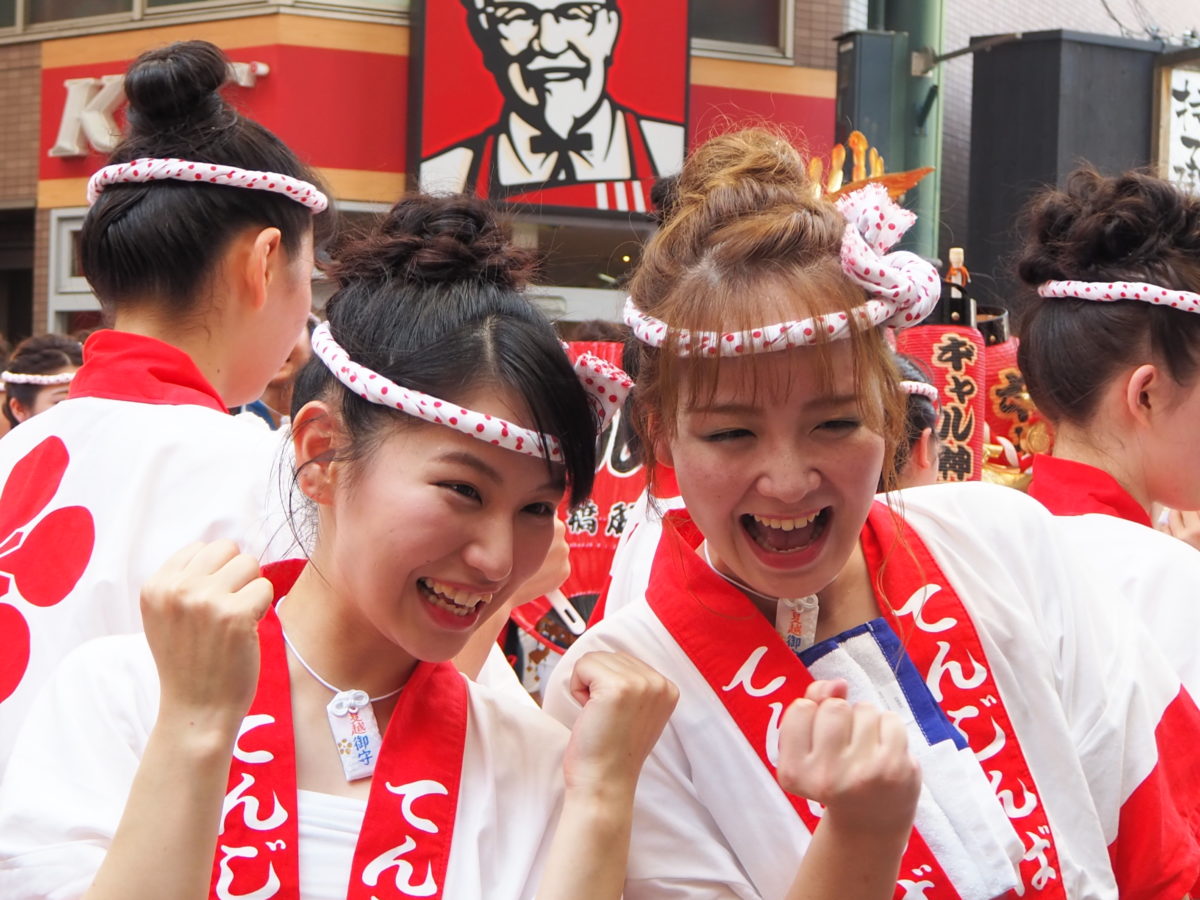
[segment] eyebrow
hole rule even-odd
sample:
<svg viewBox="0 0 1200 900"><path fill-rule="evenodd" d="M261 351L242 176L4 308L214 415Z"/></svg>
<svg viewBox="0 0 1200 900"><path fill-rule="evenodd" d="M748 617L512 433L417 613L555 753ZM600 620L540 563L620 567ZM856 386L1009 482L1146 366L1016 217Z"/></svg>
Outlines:
<svg viewBox="0 0 1200 900"><path fill-rule="evenodd" d="M492 481L499 484L503 478L496 469L474 455L464 451L448 451L436 457L434 461L460 464L472 469Z"/></svg>
<svg viewBox="0 0 1200 900"><path fill-rule="evenodd" d="M503 477L497 470L475 455L463 450L445 452L436 457L433 461L440 462L461 464L476 471L494 483L499 484L503 482ZM560 491L565 490L565 480L561 478L552 478L536 490L549 490Z"/></svg>

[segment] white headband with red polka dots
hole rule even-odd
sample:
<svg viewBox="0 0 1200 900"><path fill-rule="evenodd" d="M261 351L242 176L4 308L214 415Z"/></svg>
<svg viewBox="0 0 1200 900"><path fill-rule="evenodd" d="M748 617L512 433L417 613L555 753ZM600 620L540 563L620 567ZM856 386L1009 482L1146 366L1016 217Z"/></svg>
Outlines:
<svg viewBox="0 0 1200 900"><path fill-rule="evenodd" d="M933 385L924 382L904 380L899 383L901 389L905 394L922 396L936 404L939 398L939 393L937 388Z"/></svg>
<svg viewBox="0 0 1200 900"><path fill-rule="evenodd" d="M558 462L562 461L562 451L558 439L483 413L476 412L418 391L406 388L351 360L348 354L333 338L328 323L323 323L314 330L311 338L314 352L343 385L366 400L438 424L444 425L491 444L528 455ZM577 358L573 369L587 393L588 403L597 419L597 433L602 432L633 386L633 382L624 371L594 354L584 353Z"/></svg>
<svg viewBox="0 0 1200 900"><path fill-rule="evenodd" d="M865 290L870 299L852 310L767 325L746 331L733 333L674 331L674 351L679 355L733 356L810 345L819 341L848 337L852 315L861 327L914 325L926 317L936 305L941 295L940 277L932 264L910 251L887 252L916 220L916 216L893 202L881 184L871 184L837 199L838 209L848 221L841 242L840 262L846 275ZM663 347L670 329L666 323L638 309L632 297L626 300L623 318L637 338L651 347Z"/></svg>
<svg viewBox="0 0 1200 900"><path fill-rule="evenodd" d="M1194 313L1200 313L1200 294L1187 291L1174 290L1139 282L1090 282L1071 280L1047 281L1038 287L1038 294L1045 298L1079 299L1093 301L1106 302L1130 299L1175 308Z"/></svg>
<svg viewBox="0 0 1200 900"><path fill-rule="evenodd" d="M52 386L70 383L75 378L75 371L46 375L5 371L0 374L0 382L7 384L18 384L42 386Z"/></svg>
<svg viewBox="0 0 1200 900"><path fill-rule="evenodd" d="M171 179L194 183L207 183L275 192L309 208L314 214L324 211L328 206L328 197L312 184L283 174L268 172L247 170L231 166L170 158L166 159L142 158L128 162L109 165L95 172L89 180L87 188L87 203L93 204L101 192L109 185Z"/></svg>

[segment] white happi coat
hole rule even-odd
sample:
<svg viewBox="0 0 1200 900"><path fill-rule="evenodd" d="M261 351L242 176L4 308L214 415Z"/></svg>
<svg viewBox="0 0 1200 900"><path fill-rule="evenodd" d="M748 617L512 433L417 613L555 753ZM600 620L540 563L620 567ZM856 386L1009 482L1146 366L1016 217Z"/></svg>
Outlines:
<svg viewBox="0 0 1200 900"><path fill-rule="evenodd" d="M1176 538L1135 522L1102 513L1091 513L1083 515L1055 516L1055 524L1076 556L1092 563L1101 578L1109 582L1127 603L1126 614L1140 618L1193 697L1200 697L1200 551Z"/></svg>
<svg viewBox="0 0 1200 900"><path fill-rule="evenodd" d="M141 634L96 639L75 650L60 667L28 717L0 789L0 896L8 900L71 900L82 896L103 860L117 826L158 709L158 676L150 650ZM452 850L442 896L459 900L509 900L534 897L561 804L563 755L568 731L532 705L469 682L467 731ZM340 900L346 896L353 844L345 835L332 839L306 811L317 805L301 791L299 814L301 894L307 900ZM354 808L354 800L327 797L337 806Z"/></svg>
<svg viewBox="0 0 1200 900"><path fill-rule="evenodd" d="M1157 768L1156 726L1168 710L1192 703L1138 622L1122 609L1119 587L1093 564L1080 561L1057 532L1057 524L1038 504L1010 489L988 485L936 485L904 492L896 501L969 612L998 687L1056 839L1061 871L1041 874L1060 880L1070 898L1115 898L1118 890L1108 851L1121 826L1153 830L1154 809L1123 810L1130 796ZM568 652L547 688L544 709L570 725L580 710L566 688L577 656L599 649L625 652L648 662L680 686L680 701L639 782L626 898L783 898L811 838L797 813L705 679L642 596L636 597L585 634ZM644 557L625 563L633 573L650 566ZM1178 796L1179 804L1195 811L1199 797ZM744 661L730 658L728 684ZM652 540L638 542L639 553L654 552ZM963 676L945 669L930 678ZM1013 815L1013 796L999 798ZM1036 836L1021 836L1027 845L1037 846ZM925 770L926 784L939 773Z"/></svg>
<svg viewBox="0 0 1200 900"><path fill-rule="evenodd" d="M105 330L90 338L69 399L16 427L0 441L0 531L0 544L18 548L0 559L0 644L9 655L28 638L28 657L0 667L0 773L34 695L68 651L92 637L140 631L139 587L174 553L192 541L229 538L266 562L286 556L290 544L276 472L290 469L290 451L280 434L227 414L215 392L184 352L153 339ZM44 578L44 573L58 573L58 580Z"/></svg>

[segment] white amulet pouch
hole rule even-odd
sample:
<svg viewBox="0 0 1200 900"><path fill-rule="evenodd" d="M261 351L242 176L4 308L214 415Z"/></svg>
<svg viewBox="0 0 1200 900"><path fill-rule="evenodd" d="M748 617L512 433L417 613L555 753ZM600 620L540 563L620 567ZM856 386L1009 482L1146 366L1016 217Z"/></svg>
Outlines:
<svg viewBox="0 0 1200 900"><path fill-rule="evenodd" d="M366 692L359 690L338 692L326 707L330 726L347 781L354 781L371 776L374 772L382 741L370 698Z"/></svg>
<svg viewBox="0 0 1200 900"><path fill-rule="evenodd" d="M799 653L814 644L819 611L818 606L818 599L814 594L804 598L780 600L777 607L776 622L776 630L794 653Z"/></svg>

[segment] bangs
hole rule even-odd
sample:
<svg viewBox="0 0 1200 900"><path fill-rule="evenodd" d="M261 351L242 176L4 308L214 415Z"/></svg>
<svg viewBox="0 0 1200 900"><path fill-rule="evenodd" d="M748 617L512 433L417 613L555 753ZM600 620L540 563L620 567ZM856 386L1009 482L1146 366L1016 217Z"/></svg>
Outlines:
<svg viewBox="0 0 1200 900"><path fill-rule="evenodd" d="M684 332L750 332L775 323L841 314L851 323L847 334L838 341L848 341L852 347L854 386L863 418L873 430L882 431L882 413L876 401L884 387L872 362L884 349L877 329L854 316L852 311L866 301L861 289L849 283L834 260L823 261L799 271L782 269L751 279L709 280L689 277L660 307L660 315L671 329L662 352L650 350L660 397L656 402L669 436L673 436L680 409L712 404L725 363L732 359L724 356L679 355L679 333ZM799 349L818 356L819 383L814 386L819 394L832 394L835 389L835 371L831 350L835 343L823 329L813 333L814 344ZM750 369L748 387L754 400L771 391L789 392L791 375L767 374L760 366ZM771 350L757 352L747 346L747 356L790 351Z"/></svg>
<svg viewBox="0 0 1200 900"><path fill-rule="evenodd" d="M832 339L823 331L814 333L811 346L757 352L747 346L747 356L799 351L817 356L818 383L813 388L821 395L834 395L838 376L833 355L835 344L848 343L851 349L853 389L864 425L884 438L886 449L883 484L894 485L893 452L905 436L906 398L899 389L900 378L881 330L852 314L867 301L864 292L845 278L838 260L828 258L802 268L775 266L753 278L711 279L693 270L658 307L655 314L670 325L663 349L650 348L631 337L638 360L639 375L634 393L634 423L652 462L654 441L675 439L681 410L714 404L723 369L730 356L679 356L680 332L751 332L766 325L832 314L846 314L849 327L842 337ZM746 374L747 399L753 404L775 392L789 392L795 388L791 366L781 374L775 367L754 366Z"/></svg>

